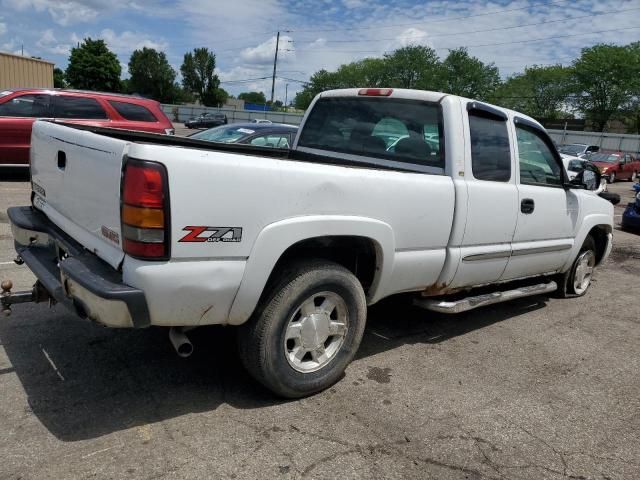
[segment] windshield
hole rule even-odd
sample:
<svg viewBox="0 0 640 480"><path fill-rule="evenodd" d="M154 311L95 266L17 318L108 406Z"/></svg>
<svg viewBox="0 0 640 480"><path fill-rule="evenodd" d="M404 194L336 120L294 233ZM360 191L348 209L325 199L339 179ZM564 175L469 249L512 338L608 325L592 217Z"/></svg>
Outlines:
<svg viewBox="0 0 640 480"><path fill-rule="evenodd" d="M588 159L593 162L597 162L614 163L620 161L620 156L603 153L597 153L589 156Z"/></svg>
<svg viewBox="0 0 640 480"><path fill-rule="evenodd" d="M246 137L247 137L255 132L254 130L244 127L232 126L220 126L199 132L189 137L195 139L214 142L232 143L237 142Z"/></svg>
<svg viewBox="0 0 640 480"><path fill-rule="evenodd" d="M575 144L569 144L571 145L567 145L560 147L559 152L564 154L577 156L578 155L584 153L585 149L585 145Z"/></svg>
<svg viewBox="0 0 640 480"><path fill-rule="evenodd" d="M571 171L579 171L583 169L584 167L584 161L580 160L572 160L568 163L568 167L567 169Z"/></svg>

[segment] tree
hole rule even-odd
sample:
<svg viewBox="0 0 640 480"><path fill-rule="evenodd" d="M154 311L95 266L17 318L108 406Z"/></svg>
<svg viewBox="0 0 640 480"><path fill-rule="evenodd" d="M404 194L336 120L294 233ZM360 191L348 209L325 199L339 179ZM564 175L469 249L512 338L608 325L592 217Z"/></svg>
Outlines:
<svg viewBox="0 0 640 480"><path fill-rule="evenodd" d="M580 57L573 62L573 104L578 110L582 111L586 118L591 121L596 131L603 131L606 124L616 113L622 110L630 110L638 101L640 94L640 43L637 42L626 46L620 46L601 44L583 49Z"/></svg>
<svg viewBox="0 0 640 480"><path fill-rule="evenodd" d="M152 98L163 103L170 103L175 101L176 94L174 80L175 82L176 73L170 65L164 52L159 52L151 48L143 47L142 50L135 50L131 56L128 65L130 75L129 88L131 92Z"/></svg>
<svg viewBox="0 0 640 480"><path fill-rule="evenodd" d="M91 90L115 92L120 91L120 83L121 67L116 55L110 51L102 39L94 40L87 38L77 47L72 48L66 73L66 80L72 88Z"/></svg>
<svg viewBox="0 0 640 480"><path fill-rule="evenodd" d="M489 97L500 83L500 79L498 68L492 63L487 65L475 57L470 56L465 48L462 47L454 50L451 50L441 65L441 74L440 89L444 92L465 97L483 100Z"/></svg>
<svg viewBox="0 0 640 480"><path fill-rule="evenodd" d="M571 68L557 65L553 66L538 66L526 67L524 73L515 75L507 79L496 91L492 97L492 101L502 106L516 110L538 119L553 119L562 118L568 115L565 111L571 90L571 78L572 72Z"/></svg>
<svg viewBox="0 0 640 480"><path fill-rule="evenodd" d="M425 46L407 46L385 55L385 70L388 76L387 79L389 87L406 88L413 88L429 90L434 90L438 89L439 79L439 59L436 53L432 48Z"/></svg>
<svg viewBox="0 0 640 480"><path fill-rule="evenodd" d="M215 55L206 48L195 48L193 52L189 52L184 55L183 63L180 69L182 74L182 83L184 88L196 95L202 104L208 106L219 106L225 101L224 95L219 87L220 82L218 77L215 73Z"/></svg>
<svg viewBox="0 0 640 480"><path fill-rule="evenodd" d="M248 103L263 105L266 104L266 95L262 92L243 92L238 95L238 99L243 100Z"/></svg>
<svg viewBox="0 0 640 480"><path fill-rule="evenodd" d="M63 70L59 68L55 67L53 71L53 74L54 88L66 88L67 85L65 79L65 74Z"/></svg>

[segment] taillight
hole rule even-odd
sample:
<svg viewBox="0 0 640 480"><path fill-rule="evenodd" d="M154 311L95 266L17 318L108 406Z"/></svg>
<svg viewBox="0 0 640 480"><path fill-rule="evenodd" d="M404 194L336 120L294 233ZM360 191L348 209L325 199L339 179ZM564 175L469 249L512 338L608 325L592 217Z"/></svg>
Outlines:
<svg viewBox="0 0 640 480"><path fill-rule="evenodd" d="M366 88L358 90L358 95L363 96L390 96L394 90L390 88Z"/></svg>
<svg viewBox="0 0 640 480"><path fill-rule="evenodd" d="M164 166L160 163L129 159L125 165L122 183L122 192L121 215L123 246L124 252L134 257L146 259L161 260L169 258L169 202L167 172Z"/></svg>

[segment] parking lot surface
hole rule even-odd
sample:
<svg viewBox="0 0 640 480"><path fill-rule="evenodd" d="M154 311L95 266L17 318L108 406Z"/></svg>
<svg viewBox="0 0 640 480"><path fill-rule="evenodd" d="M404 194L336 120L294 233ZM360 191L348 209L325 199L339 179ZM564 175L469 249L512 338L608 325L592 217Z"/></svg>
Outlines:
<svg viewBox="0 0 640 480"><path fill-rule="evenodd" d="M13 315L0 321L0 479L123 478L290 478L577 479L640 479L640 236L615 229L614 250L585 297L568 300L534 297L451 316L416 309L404 298L393 299L371 308L366 332L359 354L340 382L324 393L299 401L281 401L256 384L242 370L233 344L234 330L215 326L192 332L196 352L188 359L177 358L162 328L137 331L106 329L76 318L61 307L16 304ZM17 290L30 287L34 279L27 269L13 264L14 253L5 211L8 206L29 203L29 183L18 175L0 183L0 277L13 279ZM609 186L624 197L616 210L616 223L632 193L628 181Z"/></svg>

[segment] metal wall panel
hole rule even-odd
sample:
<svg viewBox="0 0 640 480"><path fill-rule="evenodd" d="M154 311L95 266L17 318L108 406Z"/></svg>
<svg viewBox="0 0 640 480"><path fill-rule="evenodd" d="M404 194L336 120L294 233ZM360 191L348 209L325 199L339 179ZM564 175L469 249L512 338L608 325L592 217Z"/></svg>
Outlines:
<svg viewBox="0 0 640 480"><path fill-rule="evenodd" d="M53 72L54 64L49 62L0 52L0 89L25 88L31 87L36 88L53 88Z"/></svg>

